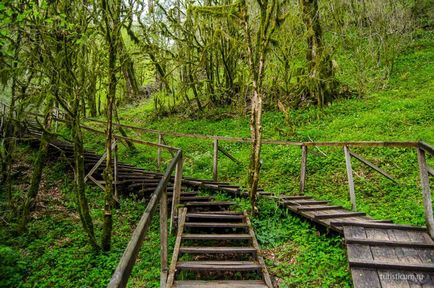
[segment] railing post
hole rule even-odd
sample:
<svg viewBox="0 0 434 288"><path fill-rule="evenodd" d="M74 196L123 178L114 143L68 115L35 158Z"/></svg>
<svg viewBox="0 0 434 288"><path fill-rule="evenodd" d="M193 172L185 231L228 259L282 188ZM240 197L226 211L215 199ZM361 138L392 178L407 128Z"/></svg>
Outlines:
<svg viewBox="0 0 434 288"><path fill-rule="evenodd" d="M429 235L434 239L434 221L432 203L432 199L430 189L428 170L428 167L426 162L425 153L424 149L418 148L417 151L419 167L420 176L422 188L423 200L424 207L425 213L425 219Z"/></svg>
<svg viewBox="0 0 434 288"><path fill-rule="evenodd" d="M306 173L307 157L308 150L307 146L303 145L301 146L302 150L301 163L300 182L300 194L302 195L304 194L306 177Z"/></svg>
<svg viewBox="0 0 434 288"><path fill-rule="evenodd" d="M350 152L348 146L344 146L344 151L346 162L346 166L348 181L349 189L350 199L352 206L352 210L355 211L356 211L357 207L356 206L356 198L354 184L352 168L351 161L351 157Z"/></svg>
<svg viewBox="0 0 434 288"><path fill-rule="evenodd" d="M162 148L158 147L157 152L157 167L158 171L160 171L161 165L161 149ZM162 135L160 132L158 135L158 144L161 145L162 143Z"/></svg>
<svg viewBox="0 0 434 288"><path fill-rule="evenodd" d="M167 201L167 186L165 186L162 191L160 202L160 260L161 264L160 277L160 287L163 288L166 286L168 268L167 264L168 260L168 252L167 248L168 242L168 233L167 220L168 216Z"/></svg>
<svg viewBox="0 0 434 288"><path fill-rule="evenodd" d="M173 224L175 220L175 217L179 215L177 214L178 210L177 206L179 205L182 185L183 165L183 157L181 153L176 166L174 185L172 196L171 218L170 226L169 230L171 234Z"/></svg>
<svg viewBox="0 0 434 288"><path fill-rule="evenodd" d="M118 177L117 173L118 155L118 147L116 139L114 141L114 194L116 202L119 202L118 189L117 191Z"/></svg>
<svg viewBox="0 0 434 288"><path fill-rule="evenodd" d="M213 179L214 181L218 181L218 139L216 138L214 139L213 152Z"/></svg>

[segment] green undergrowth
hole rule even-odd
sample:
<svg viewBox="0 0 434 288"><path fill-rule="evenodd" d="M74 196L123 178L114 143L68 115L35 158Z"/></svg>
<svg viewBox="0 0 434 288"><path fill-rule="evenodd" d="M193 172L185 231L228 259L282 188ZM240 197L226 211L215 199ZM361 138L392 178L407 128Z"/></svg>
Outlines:
<svg viewBox="0 0 434 288"><path fill-rule="evenodd" d="M434 144L434 31L426 31L416 34L415 40L397 59L390 79L382 90L372 91L362 98L339 100L320 110L313 108L292 110L286 115L280 112L264 112L263 133L265 139L296 141L421 141ZM354 178L359 209L378 219L389 219L396 222L420 225L424 223L416 152L413 148L350 148L394 177L395 183L353 159ZM221 108L207 112L207 117L192 120L178 115L153 120L139 107L125 108L120 113L122 123L163 131L249 138L249 116L236 115L232 108ZM329 200L334 204L350 208L344 154L341 147L320 147L309 149L307 164L307 180L305 193L316 198ZM263 145L260 186L268 191L293 195L299 194L300 146ZM184 175L208 179L212 177L213 140L164 135L167 145L182 148L185 160ZM220 141L220 145L242 163L235 163L221 153L219 157L219 180L245 186L250 152L250 144ZM136 151L132 152L120 145L120 152L124 161L155 171L157 153L155 148L138 145ZM104 139L86 131L87 147L102 152L104 145ZM128 129L126 131L131 137L153 142L157 141L157 135ZM167 152L162 152L164 167L166 167L172 156ZM87 124L104 131L104 125L88 122ZM434 159L428 157L429 164L434 167Z"/></svg>
<svg viewBox="0 0 434 288"><path fill-rule="evenodd" d="M44 171L42 187L36 209L32 214L32 220L29 225L28 233L16 234L14 222L0 224L0 287L105 287L108 283L145 208L146 203L133 197L122 197L120 208L114 211L112 247L111 251L107 253L94 253L82 228L76 208L74 194L72 190L72 174L67 168L66 163L52 159ZM159 287L159 264L160 260L159 251L159 228L158 217L154 217L151 227L132 273L130 280L129 287ZM90 205L97 238L100 239L102 227L104 197L102 191L92 186L88 186L86 190ZM26 147L20 149L20 155L28 155L27 164L31 164L30 160L34 157L34 151ZM28 181L28 175L16 181L22 184ZM22 197L22 191L16 190L16 197ZM172 236L169 242L173 248L174 237ZM4 219L4 213L0 217Z"/></svg>

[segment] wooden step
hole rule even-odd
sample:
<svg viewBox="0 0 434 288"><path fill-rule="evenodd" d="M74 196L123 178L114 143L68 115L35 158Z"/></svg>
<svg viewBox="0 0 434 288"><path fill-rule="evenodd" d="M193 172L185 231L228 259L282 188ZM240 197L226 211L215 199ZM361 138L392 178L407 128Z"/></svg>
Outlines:
<svg viewBox="0 0 434 288"><path fill-rule="evenodd" d="M179 261L176 266L177 270L190 271L225 271L223 272L230 271L256 271L261 269L261 266L257 262L249 261Z"/></svg>
<svg viewBox="0 0 434 288"><path fill-rule="evenodd" d="M328 210L343 209L343 207L341 206L309 206L305 207L303 206L295 209L298 209L296 210L301 212L304 211L323 211Z"/></svg>
<svg viewBox="0 0 434 288"><path fill-rule="evenodd" d="M423 248L434 249L434 243L421 242L403 241L382 240L366 239L350 238L346 238L345 240L346 244L357 244L361 245L380 246L400 247L417 248Z"/></svg>
<svg viewBox="0 0 434 288"><path fill-rule="evenodd" d="M223 201L221 202L189 202L185 203L185 206L191 207L194 206L200 206L204 207L209 206L207 207L224 206L231 206L237 204L234 202L229 202Z"/></svg>
<svg viewBox="0 0 434 288"><path fill-rule="evenodd" d="M206 196L182 196L181 194L180 201L195 201L193 202L207 201L212 200L212 197ZM172 201L172 197L171 196L168 200L168 201Z"/></svg>
<svg viewBox="0 0 434 288"><path fill-rule="evenodd" d="M252 239L250 235L251 234L183 234L181 239L188 240L250 240Z"/></svg>
<svg viewBox="0 0 434 288"><path fill-rule="evenodd" d="M395 263L390 262L370 260L350 260L349 263L350 267L367 268L375 269L390 270L406 271L429 272L434 272L434 263L407 263L393 262Z"/></svg>
<svg viewBox="0 0 434 288"><path fill-rule="evenodd" d="M232 288L267 288L263 280L208 280L210 281L202 280L182 280L174 282L174 288Z"/></svg>
<svg viewBox="0 0 434 288"><path fill-rule="evenodd" d="M241 254L255 254L257 250L253 247L191 247L183 246L185 247L180 247L180 253L201 254Z"/></svg>
<svg viewBox="0 0 434 288"><path fill-rule="evenodd" d="M212 212L214 213L188 213L186 217L188 218L207 219L243 219L244 217L243 215L231 214L219 214Z"/></svg>
<svg viewBox="0 0 434 288"><path fill-rule="evenodd" d="M318 214L314 216L317 219L329 219L342 218L355 217L366 216L366 213L362 212L349 212L345 213L345 212L343 213L325 214Z"/></svg>
<svg viewBox="0 0 434 288"><path fill-rule="evenodd" d="M246 223L236 223L228 222L224 223L218 222L186 222L184 226L186 227L190 227L211 228L246 228L248 227Z"/></svg>
<svg viewBox="0 0 434 288"><path fill-rule="evenodd" d="M243 215L243 213L242 212L234 211L206 211L202 212L193 212L196 214L204 214L204 215L208 214L212 214L227 215Z"/></svg>
<svg viewBox="0 0 434 288"><path fill-rule="evenodd" d="M303 199L303 202L298 201L294 200L284 200L283 202L284 204L293 205L321 205L330 203L327 201L315 201L317 200L309 201L304 201Z"/></svg>

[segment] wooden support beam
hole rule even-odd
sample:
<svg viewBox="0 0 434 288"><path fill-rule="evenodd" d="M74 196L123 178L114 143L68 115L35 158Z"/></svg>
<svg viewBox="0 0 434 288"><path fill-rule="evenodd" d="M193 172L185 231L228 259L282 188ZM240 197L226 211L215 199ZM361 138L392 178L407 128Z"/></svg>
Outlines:
<svg viewBox="0 0 434 288"><path fill-rule="evenodd" d="M302 147L301 164L300 183L300 194L304 194L305 187L306 175L307 156L308 150L307 146L304 145L300 147Z"/></svg>
<svg viewBox="0 0 434 288"><path fill-rule="evenodd" d="M180 212L179 213L180 217L178 219L178 228L177 235L171 262L170 265L169 274L168 276L166 288L172 288L175 276L176 270L176 264L178 260L179 253L181 245L183 231L184 229L184 224L186 219L187 209L188 208L179 208Z"/></svg>
<svg viewBox="0 0 434 288"><path fill-rule="evenodd" d="M168 259L168 229L167 220L168 216L167 203L167 190L164 186L160 200L160 267L161 265L160 274L160 287L165 288L168 274L168 265L167 267Z"/></svg>
<svg viewBox="0 0 434 288"><path fill-rule="evenodd" d="M427 165L428 173L432 176L434 176L434 169Z"/></svg>
<svg viewBox="0 0 434 288"><path fill-rule="evenodd" d="M349 189L350 199L352 206L352 210L355 211L356 211L357 207L356 206L356 200L355 189L354 185L352 168L351 161L351 155L348 146L344 146L344 152L346 161L346 165L348 181Z"/></svg>
<svg viewBox="0 0 434 288"><path fill-rule="evenodd" d="M384 176L390 180L396 183L397 181L389 174L374 164L369 161L365 159L361 156L353 152L350 152L350 155L354 158L358 160L362 163L368 166Z"/></svg>
<svg viewBox="0 0 434 288"><path fill-rule="evenodd" d="M116 141L115 139L114 146L114 197L115 201L119 203L119 198L117 186L118 186L118 150L118 146Z"/></svg>
<svg viewBox="0 0 434 288"><path fill-rule="evenodd" d="M170 227L170 233L171 233L174 220L177 215L178 208L176 207L179 205L180 201L182 184L183 166L183 158L182 153L179 158L175 170L176 168L175 173L174 188L172 196L171 218Z"/></svg>
<svg viewBox="0 0 434 288"><path fill-rule="evenodd" d="M161 147L158 147L157 150L157 170L160 171L161 167ZM162 134L158 134L158 144L161 145L162 143Z"/></svg>
<svg viewBox="0 0 434 288"><path fill-rule="evenodd" d="M241 162L239 161L230 154L225 149L220 146L218 146L218 150L221 152L227 157L231 160L239 165L241 165Z"/></svg>
<svg viewBox="0 0 434 288"><path fill-rule="evenodd" d="M213 144L213 179L214 181L218 181L218 146L218 139L214 139Z"/></svg>
<svg viewBox="0 0 434 288"><path fill-rule="evenodd" d="M432 200L429 181L428 166L426 162L425 153L425 149L417 148L417 152L419 167L420 176L422 189L423 199L425 214L425 219L428 231L432 239L434 239L434 221L432 204Z"/></svg>
<svg viewBox="0 0 434 288"><path fill-rule="evenodd" d="M162 140L163 145L169 146L167 142L163 136L162 134L161 138L161 142ZM172 157L175 157L175 152L171 150L168 150Z"/></svg>

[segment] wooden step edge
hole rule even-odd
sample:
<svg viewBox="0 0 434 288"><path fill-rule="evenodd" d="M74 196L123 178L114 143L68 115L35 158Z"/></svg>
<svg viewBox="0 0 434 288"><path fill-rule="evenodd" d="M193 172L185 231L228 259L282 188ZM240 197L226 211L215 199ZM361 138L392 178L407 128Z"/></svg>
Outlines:
<svg viewBox="0 0 434 288"><path fill-rule="evenodd" d="M326 201L323 201L319 200L311 201L299 202L291 200L288 200L282 199L283 204L288 205L294 206L311 205L320 205L327 204L330 202Z"/></svg>
<svg viewBox="0 0 434 288"><path fill-rule="evenodd" d="M345 209L341 206L323 206L309 207L305 207L301 206L303 207L296 207L297 211L303 212L314 211L320 211L340 209Z"/></svg>
<svg viewBox="0 0 434 288"><path fill-rule="evenodd" d="M250 234L199 234L185 233L180 237L185 240L251 240L251 238Z"/></svg>
<svg viewBox="0 0 434 288"><path fill-rule="evenodd" d="M418 263L412 264L408 263L394 262L394 263L382 261L377 261L355 260L351 260L350 258L349 263L350 267L365 268L373 269L390 270L406 271L429 272L434 272L434 263Z"/></svg>
<svg viewBox="0 0 434 288"><path fill-rule="evenodd" d="M209 247L211 246L203 247L197 247L183 246L179 249L180 253L199 254L224 254L241 253L252 254L256 254L256 249L253 247L220 247L222 246L216 247Z"/></svg>
<svg viewBox="0 0 434 288"><path fill-rule="evenodd" d="M411 230L416 231L422 231L426 232L427 231L426 227L421 226L417 226L398 224L381 223L371 222L370 223L369 220L365 222L338 221L334 221L330 222L330 225L337 226L352 226L369 228L388 229L404 230L411 231Z"/></svg>
<svg viewBox="0 0 434 288"><path fill-rule="evenodd" d="M320 214L314 215L314 218L317 219L327 219L340 218L357 217L366 216L366 213L362 212L347 212L349 213L345 213L327 214Z"/></svg>
<svg viewBox="0 0 434 288"><path fill-rule="evenodd" d="M189 213L187 214L187 218L191 218L210 219L236 219L234 220L240 219L244 219L244 217L243 215L231 214L215 214L211 212L209 213Z"/></svg>
<svg viewBox="0 0 434 288"><path fill-rule="evenodd" d="M192 271L223 271L221 272L228 271L257 271L261 269L261 265L255 262L251 261L179 261L176 266L177 271L183 270Z"/></svg>
<svg viewBox="0 0 434 288"><path fill-rule="evenodd" d="M239 223L227 222L223 223L219 222L185 222L185 227L194 227L213 228L246 228L248 227L246 223Z"/></svg>
<svg viewBox="0 0 434 288"><path fill-rule="evenodd" d="M177 280L172 287L175 288L211 288L209 287L216 288L229 288L227 287L236 288L269 288L264 282L263 280Z"/></svg>
<svg viewBox="0 0 434 288"><path fill-rule="evenodd" d="M356 244L360 245L379 246L403 247L417 248L421 248L434 249L434 243L418 242L404 241L382 240L361 239L353 238L347 238L346 237L345 242L347 245Z"/></svg>

